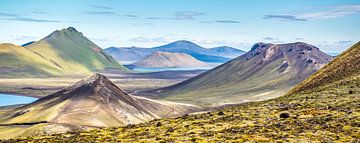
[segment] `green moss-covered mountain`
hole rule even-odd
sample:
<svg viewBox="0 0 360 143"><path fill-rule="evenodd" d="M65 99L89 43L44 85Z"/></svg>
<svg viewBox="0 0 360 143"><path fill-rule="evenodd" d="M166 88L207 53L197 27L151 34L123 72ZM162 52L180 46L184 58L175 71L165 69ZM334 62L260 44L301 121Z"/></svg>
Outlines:
<svg viewBox="0 0 360 143"><path fill-rule="evenodd" d="M182 102L187 102L195 104L210 106L213 105L237 103L251 101L268 99L283 95L298 83L302 81L318 70L332 59L332 57L324 53L318 48L309 44L298 42L299 43L279 44L271 44L259 43L254 45L250 51L228 62L206 72L180 83L164 88L158 90L153 94L160 95L160 99Z"/></svg>
<svg viewBox="0 0 360 143"><path fill-rule="evenodd" d="M49 61L40 56L34 53L30 50L26 48L21 46L17 46L12 44L4 43L5 44L0 44L0 77L5 77L28 76L42 76L57 75L61 74L61 69Z"/></svg>
<svg viewBox="0 0 360 143"><path fill-rule="evenodd" d="M122 70L127 70L110 56L106 54L103 50L84 36L73 27L66 28L68 29L57 30L41 40L28 44L24 47L7 44L2 44L0 50L2 53L2 63L0 63L0 70L1 76L8 76L10 77L15 75L28 76L44 76L83 75L87 75L97 71L105 70L111 68L116 68ZM27 60L20 59L24 57L28 57ZM22 53L11 51L20 51L21 49ZM13 56L9 58L9 54ZM43 64L39 66L39 62ZM16 62L19 60L23 62Z"/></svg>
<svg viewBox="0 0 360 143"><path fill-rule="evenodd" d="M153 121L137 125L130 125L126 127L108 128L44 136L29 137L3 141L6 142L114 142L360 142L360 71L359 67L360 47L360 43L357 43L319 71L296 87L286 95L282 97L266 101L247 103L237 106L227 108L223 110L185 116L177 118L170 118Z"/></svg>

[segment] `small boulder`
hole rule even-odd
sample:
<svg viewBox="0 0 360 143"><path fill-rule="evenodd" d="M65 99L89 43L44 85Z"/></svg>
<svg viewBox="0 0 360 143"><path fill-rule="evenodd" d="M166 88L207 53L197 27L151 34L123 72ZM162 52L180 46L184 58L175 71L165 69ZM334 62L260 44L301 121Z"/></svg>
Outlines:
<svg viewBox="0 0 360 143"><path fill-rule="evenodd" d="M222 111L221 111L217 113L219 114L217 115L221 115L221 116L226 114Z"/></svg>
<svg viewBox="0 0 360 143"><path fill-rule="evenodd" d="M289 118L290 117L289 113L281 113L280 116L280 118Z"/></svg>
<svg viewBox="0 0 360 143"><path fill-rule="evenodd" d="M157 122L156 125L158 127L159 127L163 124L161 122Z"/></svg>

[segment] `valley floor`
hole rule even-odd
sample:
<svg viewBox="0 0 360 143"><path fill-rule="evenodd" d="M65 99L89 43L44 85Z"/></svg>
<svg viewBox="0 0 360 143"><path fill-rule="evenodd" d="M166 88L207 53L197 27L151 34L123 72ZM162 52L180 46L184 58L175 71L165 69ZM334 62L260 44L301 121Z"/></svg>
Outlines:
<svg viewBox="0 0 360 143"><path fill-rule="evenodd" d="M160 72L138 73L118 73L114 72L110 73L102 73L111 79L117 86L131 94L135 94L140 91L154 89L171 85L182 81L197 75L203 72L205 70L194 70L190 71L164 71ZM0 83L0 93L9 93L35 97L42 97L55 92L84 78L85 77L58 77L54 78L1 78Z"/></svg>

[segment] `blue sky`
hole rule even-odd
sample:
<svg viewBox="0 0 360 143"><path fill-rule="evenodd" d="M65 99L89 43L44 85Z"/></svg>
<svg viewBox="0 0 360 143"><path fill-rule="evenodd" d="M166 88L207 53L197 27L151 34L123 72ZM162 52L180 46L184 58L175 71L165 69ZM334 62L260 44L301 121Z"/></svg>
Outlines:
<svg viewBox="0 0 360 143"><path fill-rule="evenodd" d="M27 42L41 39L55 30L73 26L98 45L104 48L112 46L125 47L129 46L150 47L165 44L177 40L189 40L205 47L212 47L225 45L235 47L240 49L249 50L254 43L260 42L283 43L302 41L315 45L327 52L341 52L360 39L360 1L356 0L261 0L242 1L238 0L70 0L66 1L56 0L0 0L0 42L22 44Z"/></svg>

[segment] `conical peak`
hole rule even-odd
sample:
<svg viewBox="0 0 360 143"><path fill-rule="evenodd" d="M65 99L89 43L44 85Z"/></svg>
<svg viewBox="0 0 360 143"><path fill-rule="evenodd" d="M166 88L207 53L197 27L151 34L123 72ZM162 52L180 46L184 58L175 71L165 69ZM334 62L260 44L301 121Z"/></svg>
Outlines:
<svg viewBox="0 0 360 143"><path fill-rule="evenodd" d="M263 43L262 42L254 44L252 48L251 47L251 51L253 51L257 49L259 49L270 46L271 45L273 44L269 43Z"/></svg>
<svg viewBox="0 0 360 143"><path fill-rule="evenodd" d="M65 28L61 30L57 30L51 33L49 36L45 37L45 39L52 38L50 39L54 38L56 39L58 37L64 35L72 36L76 35L74 36L80 36L78 35L82 36L82 33L78 31L73 27L67 27L69 28Z"/></svg>
<svg viewBox="0 0 360 143"><path fill-rule="evenodd" d="M69 27L65 30L72 32L79 32L73 27Z"/></svg>
<svg viewBox="0 0 360 143"><path fill-rule="evenodd" d="M109 81L109 79L103 75L98 73L95 73L95 74L87 78L82 81L79 82L88 83L95 83L101 81Z"/></svg>
<svg viewBox="0 0 360 143"><path fill-rule="evenodd" d="M108 83L112 83L108 78L101 74L97 73L93 75L82 80L77 82L73 85L72 85L67 88L74 89L79 88L85 86L89 86L94 87L100 84L104 85Z"/></svg>

